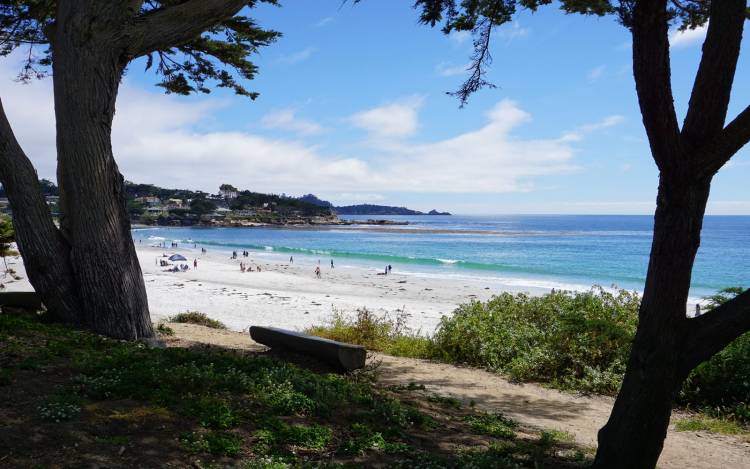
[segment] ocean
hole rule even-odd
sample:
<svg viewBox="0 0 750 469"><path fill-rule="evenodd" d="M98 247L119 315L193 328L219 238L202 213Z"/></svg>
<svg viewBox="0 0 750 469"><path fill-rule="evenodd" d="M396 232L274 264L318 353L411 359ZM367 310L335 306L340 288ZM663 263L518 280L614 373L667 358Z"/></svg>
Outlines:
<svg viewBox="0 0 750 469"><path fill-rule="evenodd" d="M329 263L331 258L339 267L354 266L381 270L390 263L396 271L413 275L478 280L534 290L557 288L583 290L595 285L641 291L645 280L653 226L653 216L508 215L504 216L388 216L389 220L410 222L402 226L357 225L315 228L203 228L169 227L139 228L132 230L136 242L152 244L165 240L216 250L250 250L256 255L283 261L294 255L296 261ZM690 297L696 299L728 286L750 286L750 216L706 216L701 245L694 267ZM373 218L365 216L341 216L351 220Z"/></svg>

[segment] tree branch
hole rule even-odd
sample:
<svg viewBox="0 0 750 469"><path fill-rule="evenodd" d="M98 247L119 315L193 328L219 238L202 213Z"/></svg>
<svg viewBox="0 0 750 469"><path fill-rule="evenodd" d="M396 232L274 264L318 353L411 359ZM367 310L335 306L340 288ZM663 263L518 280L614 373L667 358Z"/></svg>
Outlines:
<svg viewBox="0 0 750 469"><path fill-rule="evenodd" d="M189 41L211 27L237 14L244 6L254 4L254 0L189 0L180 4L151 11L134 19L133 26L126 31L125 36L127 52L134 57L142 56L159 49L165 49L183 44Z"/></svg>
<svg viewBox="0 0 750 469"><path fill-rule="evenodd" d="M667 0L639 0L635 6L633 14L633 55L634 75L641 113L653 156L660 170L668 169L675 161L681 147L680 133L675 111L670 78L671 74L669 54Z"/></svg>
<svg viewBox="0 0 750 469"><path fill-rule="evenodd" d="M731 342L746 332L750 330L750 289L701 316L687 320L690 333L690 342L683 359L683 365L689 370L706 360L721 350Z"/></svg>
<svg viewBox="0 0 750 469"><path fill-rule="evenodd" d="M750 104L728 124L719 135L719 136L708 143L699 153L705 156L705 163L701 167L700 176L709 176L714 174L722 167L743 147L750 142Z"/></svg>
<svg viewBox="0 0 750 469"><path fill-rule="evenodd" d="M694 83L688 109L683 126L682 133L686 147L696 148L717 137L724 127L740 49L745 18L746 0L724 0L711 2L710 18L701 61Z"/></svg>

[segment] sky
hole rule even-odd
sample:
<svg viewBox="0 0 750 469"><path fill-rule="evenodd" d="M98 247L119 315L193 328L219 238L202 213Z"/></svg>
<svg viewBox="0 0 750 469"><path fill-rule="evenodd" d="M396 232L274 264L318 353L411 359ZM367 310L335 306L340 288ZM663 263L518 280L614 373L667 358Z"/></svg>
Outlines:
<svg viewBox="0 0 750 469"><path fill-rule="evenodd" d="M369 203L451 211L460 214L653 214L658 176L641 123L632 76L630 34L613 19L566 15L551 6L533 13L521 10L512 23L496 29L492 41L493 62L488 77L498 88L479 91L462 110L457 99L445 94L460 87L472 50L472 37L466 33L448 35L420 24L412 3L401 0L366 0L356 5L338 0L282 0L282 7L263 5L249 12L260 25L283 32L282 39L261 51L253 60L260 68L258 77L246 85L261 95L255 102L221 89L207 96L165 95L153 85L158 79L138 61L130 66L119 93L113 131L113 149L122 174L130 181L216 192L223 182L254 191L298 195L313 193L338 205ZM0 61L0 95L16 135L41 176L55 180L54 113L50 78L26 86L15 82L21 57L14 55ZM744 148L714 179L708 214L750 214L750 149ZM670 34L674 96L680 120L684 116L705 33L704 29ZM750 103L750 70L750 52L741 56L730 107L730 119ZM742 50L750 48L747 34Z"/></svg>

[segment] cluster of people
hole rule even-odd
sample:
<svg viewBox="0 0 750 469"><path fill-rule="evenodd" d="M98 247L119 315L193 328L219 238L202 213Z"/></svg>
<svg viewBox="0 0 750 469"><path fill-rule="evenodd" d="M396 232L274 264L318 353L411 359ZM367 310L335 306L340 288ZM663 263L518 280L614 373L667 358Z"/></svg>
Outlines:
<svg viewBox="0 0 750 469"><path fill-rule="evenodd" d="M189 268L187 264L183 264L179 265L179 266L175 264L172 268L165 270L167 272L185 272L189 270Z"/></svg>
<svg viewBox="0 0 750 469"><path fill-rule="evenodd" d="M385 267L385 269L384 274L387 275L391 273L392 267L390 264Z"/></svg>
<svg viewBox="0 0 750 469"><path fill-rule="evenodd" d="M252 266L247 265L243 262L240 262L240 268L241 272L252 272L253 270ZM261 272L261 268L258 264L258 266L256 266L255 271L260 272Z"/></svg>

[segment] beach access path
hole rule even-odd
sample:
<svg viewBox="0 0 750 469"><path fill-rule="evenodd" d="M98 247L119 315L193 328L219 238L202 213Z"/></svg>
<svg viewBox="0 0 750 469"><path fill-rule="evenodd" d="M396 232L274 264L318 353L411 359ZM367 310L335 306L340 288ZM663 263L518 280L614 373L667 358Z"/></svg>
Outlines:
<svg viewBox="0 0 750 469"><path fill-rule="evenodd" d="M425 386L428 391L458 399L466 406L473 401L477 409L488 412L500 412L528 426L566 431L575 436L575 442L585 448L595 449L597 432L607 420L613 403L613 398L598 396L581 396L545 388L536 384L515 384L500 375L473 368L462 367L425 360L403 358L371 353L368 362L376 367L377 382L383 386L407 385L411 383ZM698 432L676 432L673 423L686 416L675 411L658 465L659 469L750 469L750 441L737 437ZM264 347L253 342L247 334L215 330L190 324L170 324L176 335L168 340L179 345L207 344L229 348L262 351Z"/></svg>

